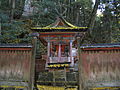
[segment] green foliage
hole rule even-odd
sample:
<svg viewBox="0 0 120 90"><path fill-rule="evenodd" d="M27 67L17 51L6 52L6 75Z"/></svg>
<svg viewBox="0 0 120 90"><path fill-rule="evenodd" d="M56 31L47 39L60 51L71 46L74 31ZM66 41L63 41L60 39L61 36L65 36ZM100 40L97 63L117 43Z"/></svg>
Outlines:
<svg viewBox="0 0 120 90"><path fill-rule="evenodd" d="M106 0L108 1L103 0L101 1L100 10L102 10L102 15L101 15L96 18L96 22L93 30L91 34L91 40L90 38L91 43L119 43L120 41L120 29L119 16L120 10L119 12L120 6L119 1L117 0Z"/></svg>
<svg viewBox="0 0 120 90"><path fill-rule="evenodd" d="M5 10L10 10L11 6L9 4L9 0L1 0L0 3L0 9Z"/></svg>
<svg viewBox="0 0 120 90"><path fill-rule="evenodd" d="M29 33L26 27L25 28L25 23L24 23L20 21L14 21L16 20L9 22L11 23L8 22L2 23L2 34L0 38L0 42L3 43L29 43L30 41L30 37L28 35Z"/></svg>
<svg viewBox="0 0 120 90"><path fill-rule="evenodd" d="M9 2L8 4L8 0L2 0L2 7L0 9L0 16L1 22L0 20L1 26L1 30L0 43L29 43L31 38L28 36L29 32L29 27L26 26L27 23L22 21L23 20L14 20L16 19L12 20L11 19L11 15L10 11L6 11L8 10L12 10L10 8ZM8 7L5 6L8 5ZM18 11L20 10L18 9L17 9Z"/></svg>
<svg viewBox="0 0 120 90"><path fill-rule="evenodd" d="M57 16L61 16L65 18L65 19L73 24L80 26L87 26L89 18L89 16L92 10L91 11L92 7L92 0L81 0L83 1L79 0L45 0L41 1L38 1L33 3L34 7L35 7L34 12L35 10L34 15L32 18L33 18L33 23L34 25L38 25L42 27L47 25L55 21L55 20Z"/></svg>
<svg viewBox="0 0 120 90"><path fill-rule="evenodd" d="M9 16L7 14L1 13L0 12L1 23L6 23L4 22L9 21Z"/></svg>
<svg viewBox="0 0 120 90"><path fill-rule="evenodd" d="M56 17L56 13L54 7L56 6L54 2L51 0L52 1L48 0L45 0L41 2L42 1L40 1L33 3L34 7L36 7L34 11L35 11L34 14L33 18L32 16L33 21L33 25L38 25L42 27L54 22L55 18L53 17Z"/></svg>
<svg viewBox="0 0 120 90"><path fill-rule="evenodd" d="M32 3L32 7L34 7L34 12L33 16L26 17L32 20L32 26L42 26L40 27L46 26L54 22L57 16L61 16L65 18L68 21L75 25L80 26L87 26L89 22L88 22L90 19L90 15L92 11L93 7L93 5L92 0L37 0ZM29 42L30 40L28 34L30 33L30 29L31 25L27 22L23 22L26 20L21 20L20 18L22 17L23 9L25 0L16 0L15 5L15 9L13 10L12 6L13 4L13 0L1 0L0 11L1 25L2 33L2 37L0 37L0 42L3 43L20 43ZM85 42L96 43L104 43L119 42L120 40L120 23L119 18L120 14L120 7L119 0L101 0L101 4L98 8L102 11L102 15L101 16L97 16L93 31L92 32L90 37L86 37L89 39ZM13 16L13 20L11 20L12 18L12 9L14 12ZM44 46L40 45L41 46L43 47Z"/></svg>

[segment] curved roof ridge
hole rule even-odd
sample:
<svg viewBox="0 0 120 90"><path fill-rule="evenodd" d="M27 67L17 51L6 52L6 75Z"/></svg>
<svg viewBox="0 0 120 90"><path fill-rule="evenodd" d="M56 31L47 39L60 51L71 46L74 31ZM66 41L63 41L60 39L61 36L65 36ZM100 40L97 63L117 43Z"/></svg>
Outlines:
<svg viewBox="0 0 120 90"><path fill-rule="evenodd" d="M87 27L80 27L73 25L65 20L65 19L61 17L57 17L57 20L53 23L45 27L33 27L30 29L34 30L38 30L36 31L40 30L38 31L43 32L48 31L46 32L51 31L49 32L53 31L51 32L57 31L55 30L62 32L60 31L65 32L70 32L68 31L72 32L76 32L87 31Z"/></svg>

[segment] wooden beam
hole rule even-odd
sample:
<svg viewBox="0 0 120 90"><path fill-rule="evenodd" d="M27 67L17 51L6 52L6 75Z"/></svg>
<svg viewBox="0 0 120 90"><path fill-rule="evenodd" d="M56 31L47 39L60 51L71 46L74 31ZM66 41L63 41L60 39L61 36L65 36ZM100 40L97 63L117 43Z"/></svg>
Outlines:
<svg viewBox="0 0 120 90"><path fill-rule="evenodd" d="M32 50L32 48L12 48L6 47L8 48L4 47L0 47L0 50L18 50L16 51L20 50L18 51L25 50Z"/></svg>
<svg viewBox="0 0 120 90"><path fill-rule="evenodd" d="M120 48L120 47L104 47L100 48L80 48L83 50L119 50Z"/></svg>
<svg viewBox="0 0 120 90"><path fill-rule="evenodd" d="M37 37L34 37L32 42L33 46L32 54L31 67L30 73L30 77L29 90L34 90L35 78L35 61L36 51L37 41ZM26 71L26 73L27 73L27 72Z"/></svg>
<svg viewBox="0 0 120 90"><path fill-rule="evenodd" d="M59 37L57 36L66 37L73 37L75 36L68 34L70 35L63 35L65 34L61 35L62 34L58 35L54 34L56 35L49 35L43 34L45 35L41 35L38 37L49 37L47 36L54 37Z"/></svg>
<svg viewBox="0 0 120 90"><path fill-rule="evenodd" d="M83 70L83 62L81 57L81 53L82 51L80 47L81 43L81 37L79 36L77 36L77 40L78 54L78 72L79 76L78 74L79 78L78 76L79 80L79 89L77 90L84 90L84 83Z"/></svg>

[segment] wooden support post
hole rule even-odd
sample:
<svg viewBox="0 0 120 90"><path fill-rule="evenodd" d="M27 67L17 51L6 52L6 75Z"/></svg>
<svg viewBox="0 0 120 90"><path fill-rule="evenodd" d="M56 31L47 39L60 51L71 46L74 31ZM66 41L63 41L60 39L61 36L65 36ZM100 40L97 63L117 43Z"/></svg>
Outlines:
<svg viewBox="0 0 120 90"><path fill-rule="evenodd" d="M67 78L66 71L66 67L64 67L64 74L65 84L66 86Z"/></svg>
<svg viewBox="0 0 120 90"><path fill-rule="evenodd" d="M77 36L77 40L78 54L78 72L79 76L78 74L79 78L79 89L77 90L84 90L84 83L83 70L83 62L81 56L81 52L82 52L80 47L81 45L81 37L79 36Z"/></svg>
<svg viewBox="0 0 120 90"><path fill-rule="evenodd" d="M53 72L53 86L57 86L56 85L55 79L56 81L55 73L55 69Z"/></svg>
<svg viewBox="0 0 120 90"><path fill-rule="evenodd" d="M58 62L60 62L61 58L61 43L59 43L59 47L58 56Z"/></svg>
<svg viewBox="0 0 120 90"><path fill-rule="evenodd" d="M72 41L70 41L70 60L72 67L74 63L73 64L72 55Z"/></svg>
<svg viewBox="0 0 120 90"><path fill-rule="evenodd" d="M30 78L30 85L29 83L30 87L29 85L29 90L33 90L34 89L34 85L35 75L35 63L36 49L37 41L37 37L34 37L32 42L33 46L32 56L31 65Z"/></svg>
<svg viewBox="0 0 120 90"><path fill-rule="evenodd" d="M47 63L50 63L49 56L50 58L50 41L48 41L47 50Z"/></svg>
<svg viewBox="0 0 120 90"><path fill-rule="evenodd" d="M50 48L50 57L51 59L50 61L52 64L53 60L53 43L51 41Z"/></svg>

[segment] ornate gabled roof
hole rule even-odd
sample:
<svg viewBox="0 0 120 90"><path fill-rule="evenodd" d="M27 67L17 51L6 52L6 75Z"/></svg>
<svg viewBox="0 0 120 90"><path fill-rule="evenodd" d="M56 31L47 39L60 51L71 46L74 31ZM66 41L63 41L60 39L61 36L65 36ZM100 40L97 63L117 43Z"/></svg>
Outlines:
<svg viewBox="0 0 120 90"><path fill-rule="evenodd" d="M36 27L30 28L33 30L40 32L83 32L87 31L87 27L78 27L71 24L64 19L60 17L58 17L56 21L53 23L45 27L40 28L42 27Z"/></svg>

